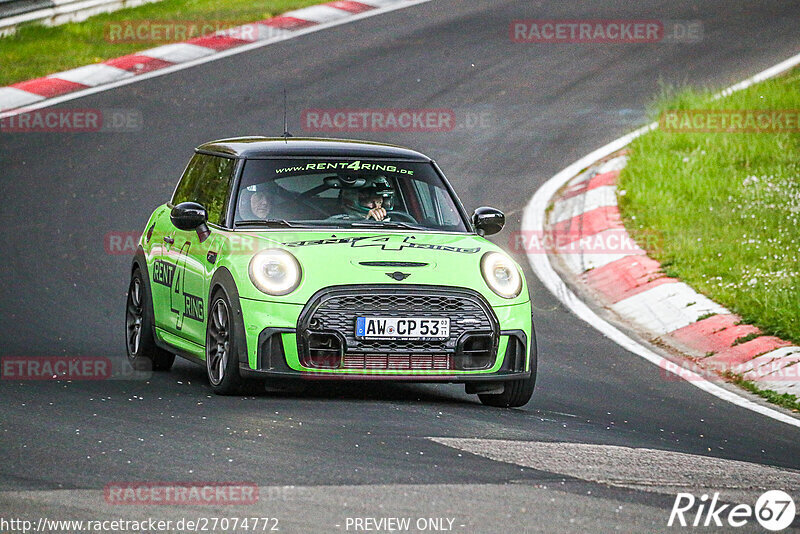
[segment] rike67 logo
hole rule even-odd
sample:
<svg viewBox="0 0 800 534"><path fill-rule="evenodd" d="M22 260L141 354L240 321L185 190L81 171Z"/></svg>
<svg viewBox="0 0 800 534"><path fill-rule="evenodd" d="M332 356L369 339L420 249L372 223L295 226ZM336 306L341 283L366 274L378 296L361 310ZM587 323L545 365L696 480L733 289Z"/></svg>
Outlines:
<svg viewBox="0 0 800 534"><path fill-rule="evenodd" d="M772 531L779 531L788 527L793 523L796 513L795 503L790 495L780 490L770 490L761 495L757 500L754 507L747 504L720 504L719 499L719 493L715 492L709 502L709 495L704 494L698 499L690 493L678 493L669 518L668 526L697 527L732 527L736 528L744 526L754 517L763 528Z"/></svg>

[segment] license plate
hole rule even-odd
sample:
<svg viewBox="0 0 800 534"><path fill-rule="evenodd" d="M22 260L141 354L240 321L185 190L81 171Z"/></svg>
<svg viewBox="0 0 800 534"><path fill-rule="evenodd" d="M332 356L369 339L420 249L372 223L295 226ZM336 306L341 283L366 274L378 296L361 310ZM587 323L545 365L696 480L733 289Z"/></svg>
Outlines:
<svg viewBox="0 0 800 534"><path fill-rule="evenodd" d="M449 332L450 322L449 318L423 317L357 317L356 326L356 338L408 339L449 339Z"/></svg>

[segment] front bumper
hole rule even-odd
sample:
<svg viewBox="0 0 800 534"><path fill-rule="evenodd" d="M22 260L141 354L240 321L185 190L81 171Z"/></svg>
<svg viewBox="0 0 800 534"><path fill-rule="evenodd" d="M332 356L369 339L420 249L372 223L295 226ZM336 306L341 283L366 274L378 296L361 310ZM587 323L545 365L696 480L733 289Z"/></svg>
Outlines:
<svg viewBox="0 0 800 534"><path fill-rule="evenodd" d="M247 341L247 361L240 361L240 373L245 377L412 381L419 382L465 382L480 381L499 382L530 377L531 350L536 351L529 302L505 306L491 306L476 292L467 289L427 286L341 286L323 290L310 299L307 306L242 299L242 311ZM385 294L391 295L395 310L381 309L381 313L408 313L397 308L397 302L404 302L418 314L449 314L452 325L463 324L472 326L451 327L451 338L438 343L389 343L384 347L355 340L351 334L355 315L368 312L354 310L348 315L347 306L325 311L324 305L336 302L335 297L350 303L353 296L366 295L371 303ZM315 367L317 360L309 359L310 333L337 331L336 337L341 339L340 357L347 357L341 362L327 368ZM478 360L464 359L465 343L473 335L481 336L487 352L480 368L471 368L459 362ZM468 305L455 312L454 302L434 300L443 294L460 298ZM435 299L426 301L431 306L420 308L419 295ZM442 367L442 357L449 362Z"/></svg>

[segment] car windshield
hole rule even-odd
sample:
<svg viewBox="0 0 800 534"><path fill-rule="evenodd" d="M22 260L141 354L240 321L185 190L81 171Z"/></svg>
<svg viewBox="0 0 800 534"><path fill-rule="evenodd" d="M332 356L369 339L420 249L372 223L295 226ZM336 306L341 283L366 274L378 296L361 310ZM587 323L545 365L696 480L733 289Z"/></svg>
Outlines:
<svg viewBox="0 0 800 534"><path fill-rule="evenodd" d="M458 232L466 232L467 228L454 199L431 163L420 162L333 158L329 159L283 159L249 160L245 162L235 207L234 221L237 226L299 227L308 226L408 228Z"/></svg>

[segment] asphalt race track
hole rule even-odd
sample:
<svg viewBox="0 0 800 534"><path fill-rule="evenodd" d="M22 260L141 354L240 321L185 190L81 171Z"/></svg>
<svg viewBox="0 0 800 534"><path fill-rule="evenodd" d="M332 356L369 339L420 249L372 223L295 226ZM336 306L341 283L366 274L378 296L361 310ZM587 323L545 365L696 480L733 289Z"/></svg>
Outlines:
<svg viewBox="0 0 800 534"><path fill-rule="evenodd" d="M247 515L278 518L283 532L353 532L347 517L453 518L453 532L665 531L678 486L693 488L695 495L722 490L726 502L754 503L764 489L800 489L800 458L799 430L727 403L682 381L668 380L659 369L609 341L561 307L527 269L540 354L538 387L525 409L488 409L457 385L321 384L307 394L267 393L253 397L213 397L202 369L179 359L172 371L141 380L0 383L0 450L0 507L3 516L66 519ZM800 1L760 0L744 3L725 1L560 2L435 0L68 102L59 107L138 110L145 125L138 133L0 134L0 224L4 232L0 300L0 356L106 356L118 362L124 359L123 312L131 256L106 253L106 233L140 231L153 208L168 199L195 145L226 136L282 133L282 89L289 91L289 129L300 136L301 111L314 108L447 108L463 120L453 132L355 133L348 136L407 145L433 156L442 167L469 211L482 204L501 208L511 222L494 241L507 245L534 190L563 166L647 121L644 108L662 81L727 87L800 51ZM508 35L511 20L534 19L699 19L704 25L703 41L692 44L514 44ZM104 485L125 481L249 481L261 486L258 504L239 507L136 507L107 505L102 498ZM591 469L608 457L619 459L621 481ZM521 445L517 441L564 444L556 449ZM665 451L640 457L625 446ZM476 445L456 438L499 440ZM744 466L732 460L785 469ZM754 520L741 530L759 530Z"/></svg>

